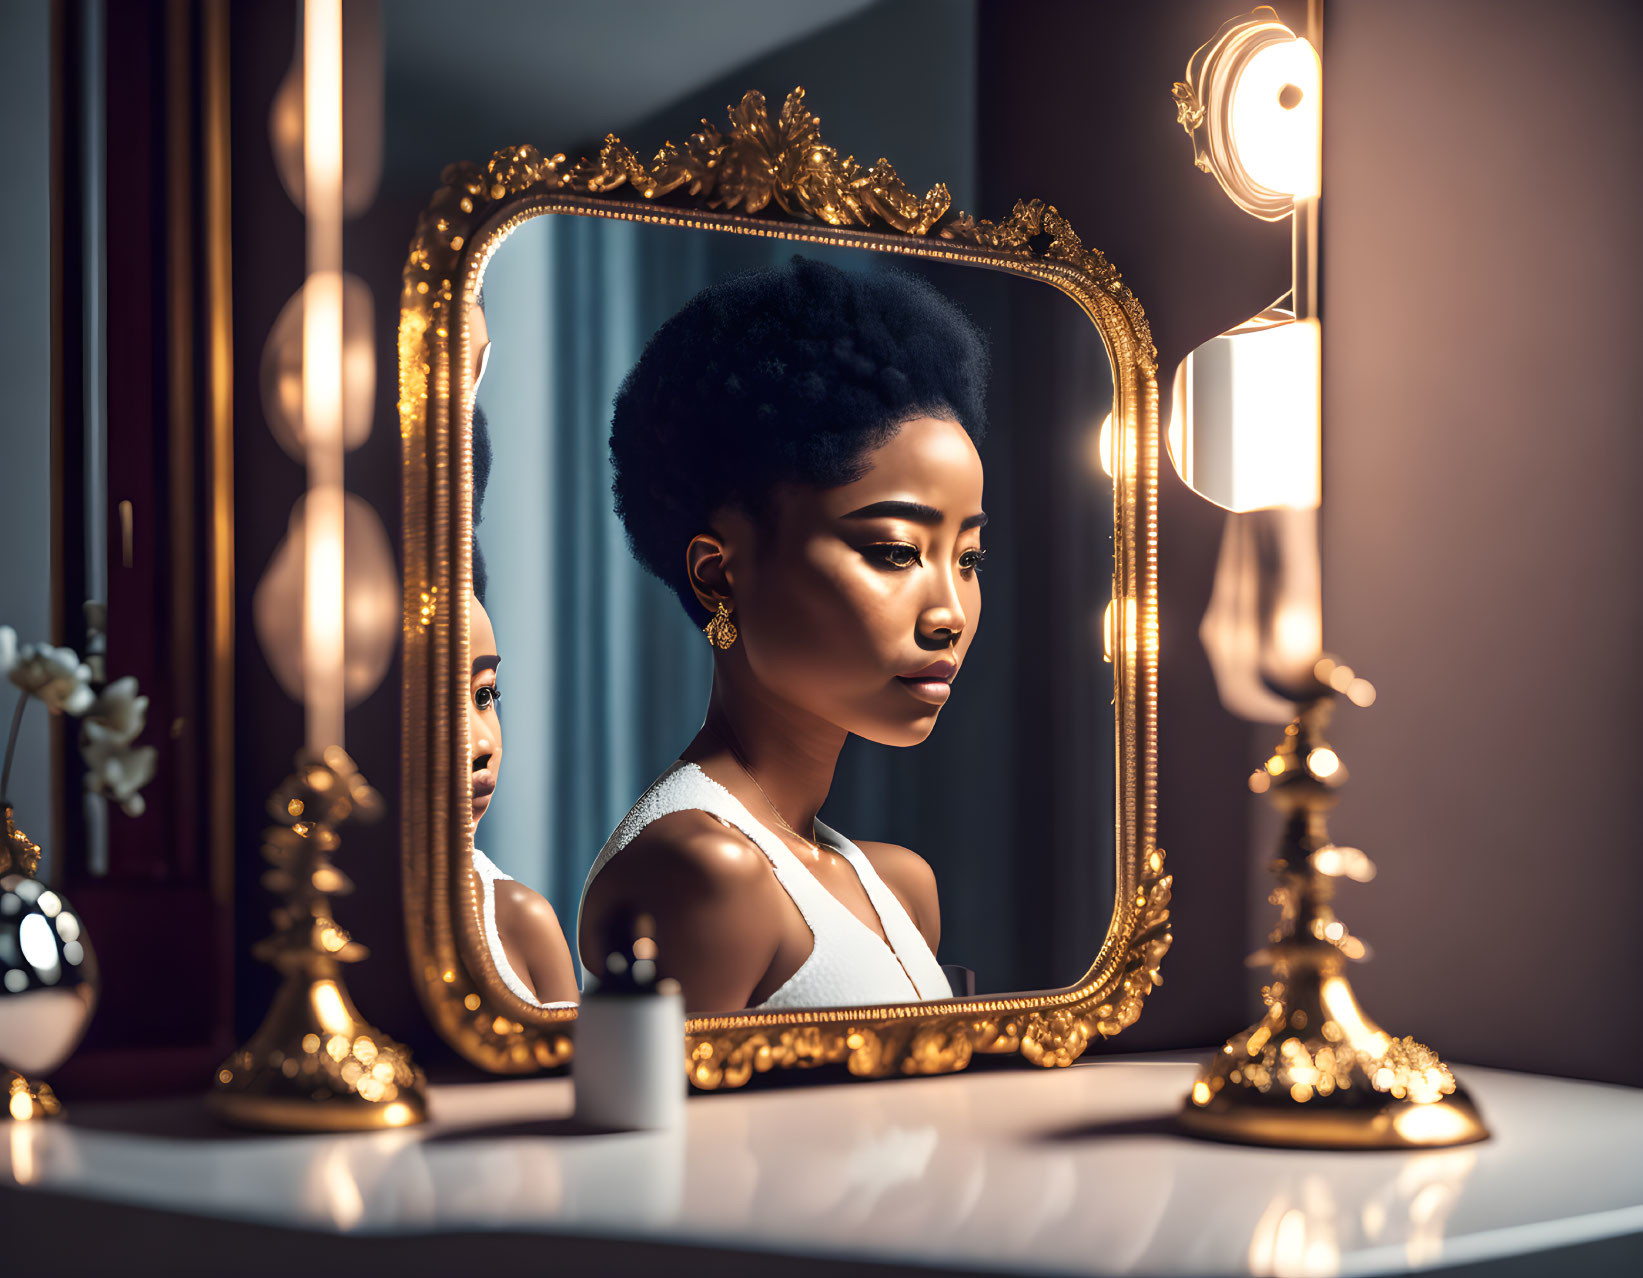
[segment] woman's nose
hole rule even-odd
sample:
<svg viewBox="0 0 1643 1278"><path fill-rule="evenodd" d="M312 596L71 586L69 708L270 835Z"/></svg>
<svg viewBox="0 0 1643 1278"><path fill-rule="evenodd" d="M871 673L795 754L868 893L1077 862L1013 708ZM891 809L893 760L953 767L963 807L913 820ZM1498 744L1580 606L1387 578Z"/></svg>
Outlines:
<svg viewBox="0 0 1643 1278"><path fill-rule="evenodd" d="M952 573L943 574L938 595L921 616L921 627L934 637L945 637L955 639L962 634L967 622L966 616L958 594L957 583Z"/></svg>

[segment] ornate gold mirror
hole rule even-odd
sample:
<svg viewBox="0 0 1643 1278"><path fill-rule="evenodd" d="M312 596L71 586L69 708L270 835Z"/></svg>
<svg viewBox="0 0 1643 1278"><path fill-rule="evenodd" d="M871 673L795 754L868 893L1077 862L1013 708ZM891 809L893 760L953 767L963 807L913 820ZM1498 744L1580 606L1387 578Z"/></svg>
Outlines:
<svg viewBox="0 0 1643 1278"><path fill-rule="evenodd" d="M576 934L583 888L608 861L635 801L678 772L713 685L716 654L683 593L639 568L611 501L612 403L654 333L695 296L758 271L808 271L853 290L912 290L942 315L962 315L992 353L985 428L965 446L986 472L988 624L980 624L976 519L950 550L972 622L949 606L936 625L970 630L959 679L912 735L847 736L812 841L787 825L774 801L751 817L773 841L852 861L887 946L919 998L830 1006L748 997L743 1006L688 1005L684 1061L697 1087L737 1086L764 1069L843 1062L858 1076L955 1071L979 1051L1061 1066L1136 1020L1167 948L1170 881L1155 843L1157 393L1154 352L1142 308L1101 253L1085 247L1053 206L1025 201L998 223L950 214L944 186L915 197L883 159L868 170L835 153L796 89L773 120L756 92L731 111L728 132L707 124L645 163L614 137L576 163L526 146L498 152L487 165L453 164L419 223L403 280L400 334L405 540L403 825L405 905L414 977L436 1026L465 1056L491 1072L524 1072L566 1062L572 1053L577 997L553 998L543 968L498 937L498 885L512 880L563 933L576 972L598 947ZM918 975L871 880L894 890L943 968L940 988ZM890 573L924 560L914 523L873 521L875 544L915 541L873 570ZM909 905L891 868L909 848L934 879L929 910ZM506 721L508 768L494 767L486 733ZM693 566L704 525L666 554ZM483 566L485 608L475 608L476 547ZM769 795L740 785L744 816ZM902 413L888 439L911 437L914 414ZM775 877L781 852L753 833L768 862ZM821 931L788 885L819 950ZM723 650L735 631L710 622ZM485 691L507 688L500 715Z"/></svg>

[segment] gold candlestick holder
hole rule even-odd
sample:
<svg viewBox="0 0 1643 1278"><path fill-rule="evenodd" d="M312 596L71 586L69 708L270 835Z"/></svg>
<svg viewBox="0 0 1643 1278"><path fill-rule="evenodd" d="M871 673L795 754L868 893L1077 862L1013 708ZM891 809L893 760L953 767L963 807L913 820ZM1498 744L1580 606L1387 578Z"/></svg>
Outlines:
<svg viewBox="0 0 1643 1278"><path fill-rule="evenodd" d="M334 921L329 897L351 891L353 885L329 860L340 842L335 828L350 817L372 820L381 814L382 802L340 747L329 747L321 755L299 754L295 771L271 796L268 808L278 823L266 829L263 854L273 867L263 875L264 885L285 899L272 913L276 931L253 951L284 974L285 978L256 1034L220 1067L208 1103L223 1120L248 1127L316 1131L368 1130L406 1126L426 1119L425 1079L408 1051L364 1020L353 1003L342 977L342 964L361 960L368 952Z"/></svg>
<svg viewBox="0 0 1643 1278"><path fill-rule="evenodd" d="M1375 871L1363 851L1334 845L1327 831L1327 813L1336 805L1347 770L1324 736L1333 712L1334 694L1326 692L1305 703L1275 751L1251 780L1251 790L1266 793L1285 818L1272 901L1281 907L1281 920L1268 945L1248 961L1272 966L1272 982L1262 989L1267 1013L1258 1023L1231 1039L1200 1071L1181 1113L1181 1125L1193 1134L1232 1142L1306 1148L1426 1148L1463 1144L1487 1138L1488 1132L1471 1100L1435 1052L1410 1038L1394 1038L1362 1012L1345 972L1349 962L1363 959L1366 949L1337 918L1332 905L1337 878L1369 881Z"/></svg>

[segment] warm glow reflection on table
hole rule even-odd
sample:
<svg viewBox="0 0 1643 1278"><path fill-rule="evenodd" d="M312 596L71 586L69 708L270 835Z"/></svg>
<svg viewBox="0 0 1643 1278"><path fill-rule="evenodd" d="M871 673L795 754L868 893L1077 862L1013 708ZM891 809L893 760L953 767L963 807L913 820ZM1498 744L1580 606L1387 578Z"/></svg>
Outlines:
<svg viewBox="0 0 1643 1278"><path fill-rule="evenodd" d="M564 1129L572 1092L563 1078L431 1088L432 1121L424 1128L361 1135L219 1137L189 1102L71 1106L71 1121L12 1125L0 1182L197 1214L327 1231L400 1234L483 1229L668 1240L761 1251L1010 1269L1012 1258L1031 1256L1033 1273L1366 1273L1483 1259L1643 1231L1643 1091L1460 1067L1497 1137L1485 1144L1435 1152L1350 1154L1290 1152L1194 1143L1162 1126L1192 1082L1193 1062L1123 1057L1048 1073L1014 1070L879 1084L777 1089L692 1098L681 1134L574 1135ZM132 1129L175 1130L176 1135L134 1135Z"/></svg>

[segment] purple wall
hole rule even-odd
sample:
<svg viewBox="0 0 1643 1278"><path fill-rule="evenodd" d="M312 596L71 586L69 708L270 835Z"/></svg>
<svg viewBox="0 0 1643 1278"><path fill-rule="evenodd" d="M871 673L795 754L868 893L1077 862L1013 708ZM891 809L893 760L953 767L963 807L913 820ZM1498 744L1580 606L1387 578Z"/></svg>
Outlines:
<svg viewBox="0 0 1643 1278"><path fill-rule="evenodd" d="M1643 892L1639 800L1643 549L1640 198L1643 130L1634 96L1643 11L1634 4L1384 0L1331 5L1326 32L1324 232L1326 641L1377 683L1381 698L1369 712L1342 713L1336 738L1354 774L1332 826L1339 841L1363 846L1381 866L1376 883L1343 894L1342 914L1379 954L1358 977L1366 1007L1391 1031L1423 1038L1456 1060L1643 1084L1643 931L1635 917Z"/></svg>

